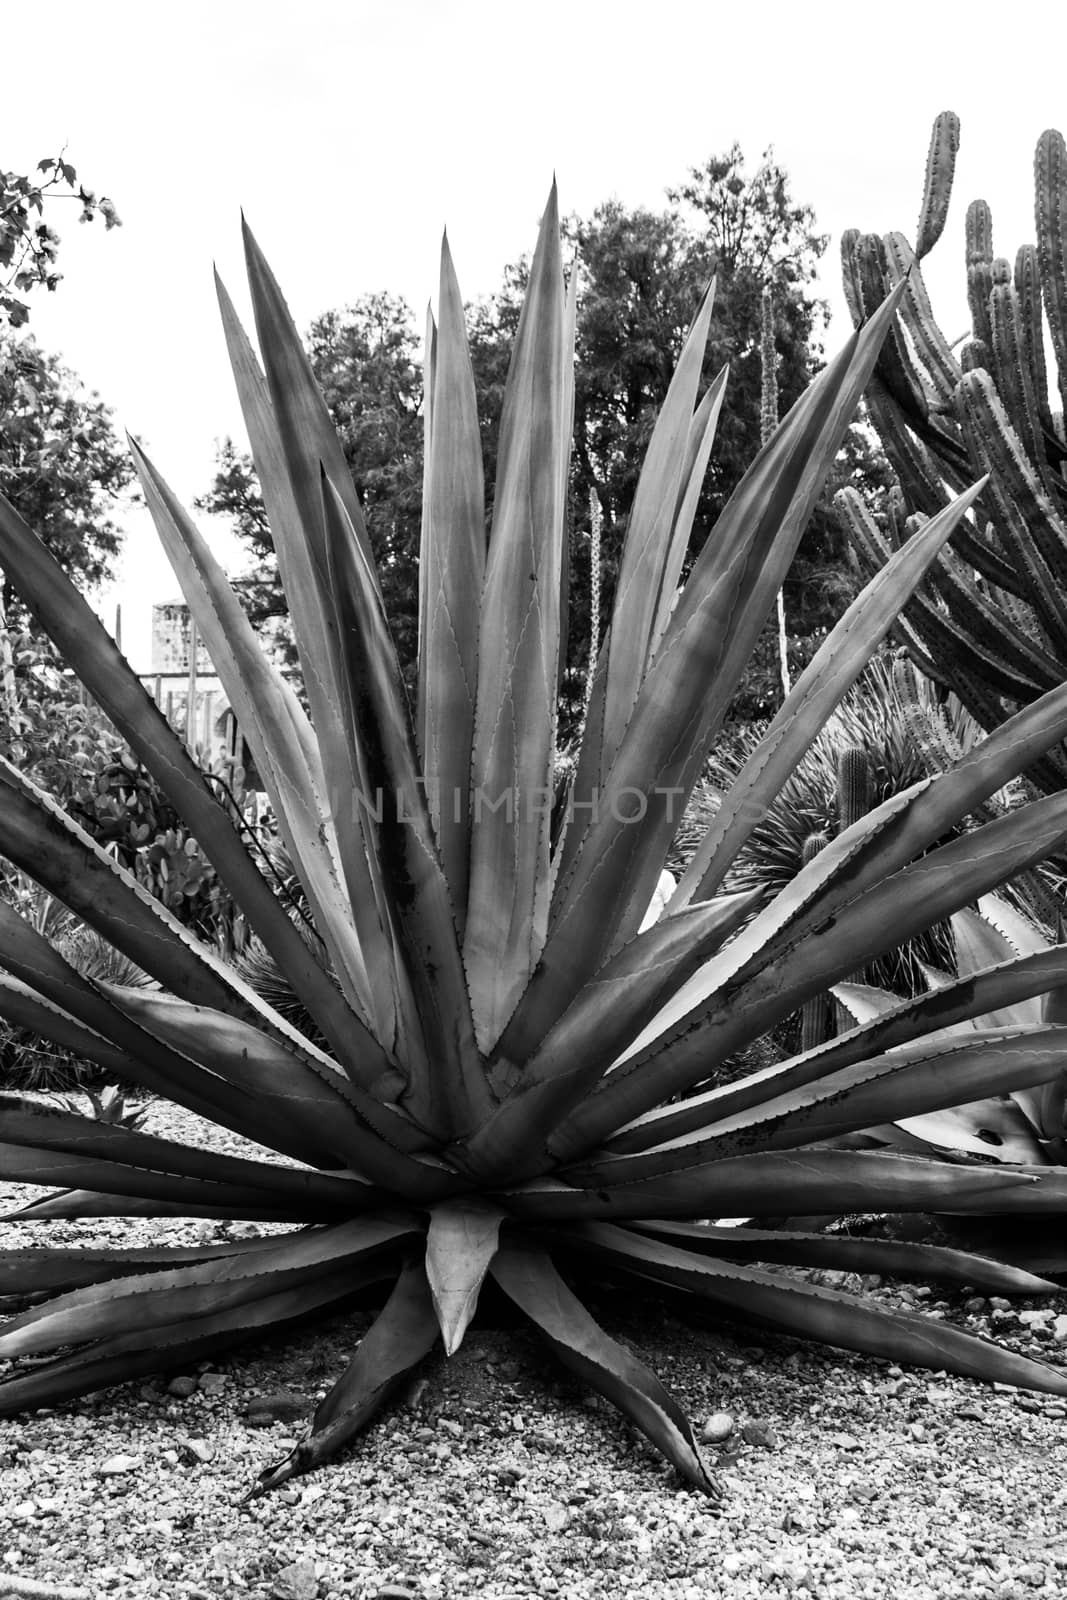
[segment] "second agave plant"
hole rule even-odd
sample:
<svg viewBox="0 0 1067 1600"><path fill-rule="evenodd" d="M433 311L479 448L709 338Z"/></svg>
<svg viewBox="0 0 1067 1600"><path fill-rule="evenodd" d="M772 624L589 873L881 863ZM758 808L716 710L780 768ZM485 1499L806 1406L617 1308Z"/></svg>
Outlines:
<svg viewBox="0 0 1067 1600"><path fill-rule="evenodd" d="M324 1460L363 1427L437 1341L458 1348L488 1274L582 1379L609 1397L693 1484L716 1490L681 1407L652 1373L599 1327L580 1299L585 1276L613 1274L833 1344L1063 1394L1067 1375L939 1323L885 1310L780 1270L792 1263L924 1276L1011 1294L1051 1287L1020 1269L948 1249L704 1225L696 1218L868 1211L1048 1213L1064 1206L1063 1173L964 1165L834 1145L842 1135L960 1101L1043 1082L1056 1072L1062 1032L1042 1023L947 1051L928 1031L1044 991L1065 950L1038 953L942 990L936 1011L879 1019L772 1070L716 1087L720 1068L777 1020L875 956L1042 858L1067 836L1067 795L1046 797L947 844L948 827L1067 733L1067 687L1052 691L938 777L891 798L842 832L766 907L719 889L746 838L974 498L969 489L898 552L842 619L733 783L663 914L640 932L674 834L896 310L894 293L793 407L746 474L680 590L690 526L727 388L724 373L700 394L713 294L699 307L644 462L561 832L551 825L577 283L565 285L553 192L541 228L507 383L491 529L487 539L477 406L458 288L447 248L425 362L426 438L417 702L408 706L356 492L278 287L252 237L246 244L258 357L220 288L223 321L299 647L309 712L272 668L196 528L143 451L133 446L148 505L261 774L322 945L301 938L190 757L106 634L11 507L0 506L0 560L39 620L181 814L314 1025L318 1044L260 998L12 767L0 767L0 849L141 965L159 987L136 990L81 977L34 929L0 904L0 1014L61 1041L114 1075L248 1137L269 1153L240 1159L77 1117L8 1113L0 1137L0 1178L60 1189L21 1208L20 1217L174 1216L292 1223L291 1232L170 1252L9 1250L0 1255L3 1293L35 1300L0 1328L0 1411L11 1413L200 1358L381 1283L381 1312L290 1455L260 1473L256 1493Z"/></svg>

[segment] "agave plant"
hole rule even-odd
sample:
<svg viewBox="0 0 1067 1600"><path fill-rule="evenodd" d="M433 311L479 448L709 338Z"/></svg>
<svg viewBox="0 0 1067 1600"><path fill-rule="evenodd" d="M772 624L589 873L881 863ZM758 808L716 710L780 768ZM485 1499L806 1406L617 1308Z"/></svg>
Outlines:
<svg viewBox="0 0 1067 1600"><path fill-rule="evenodd" d="M870 1137L910 1150L933 1147L946 1152L973 1154L995 1162L1031 1165L1064 1164L1067 1155L1067 1053L1057 1073L1045 1083L904 1120L883 1129L869 1130ZM950 919L958 979L965 981L997 965L1009 964L1024 955L1054 957L1055 947L1028 918L1002 896L987 895L980 898L977 910L966 906ZM945 1030L946 1039L972 1044L978 1034L995 1040L1002 1031L1019 1033L1044 1024L1063 1024L1067 1016L1067 965L1064 961L1045 992L955 1024ZM834 995L857 1024L901 1010L899 997L877 986L847 983L835 986ZM951 975L930 966L925 971L931 998L954 982Z"/></svg>
<svg viewBox="0 0 1067 1600"><path fill-rule="evenodd" d="M299 644L310 717L270 665L196 528L142 450L133 446L147 501L265 784L323 948L301 936L183 746L84 604L10 506L0 509L0 564L190 827L326 1043L321 1048L275 1011L14 769L1 766L0 848L146 969L161 987L142 991L81 979L39 934L0 905L0 1009L136 1083L257 1142L264 1154L240 1159L76 1117L9 1113L2 1126L0 1177L65 1188L16 1212L22 1218L173 1215L295 1224L295 1232L179 1250L7 1251L0 1259L4 1293L51 1296L14 1316L0 1331L0 1410L10 1413L202 1357L382 1282L391 1286L380 1313L291 1454L259 1475L258 1493L327 1458L362 1428L440 1337L448 1354L461 1343L487 1273L583 1379L614 1401L693 1485L716 1490L681 1408L645 1366L597 1325L577 1293L585 1274L613 1272L839 1345L1063 1394L1067 1375L935 1322L882 1310L779 1270L781 1263L841 1264L1029 1293L1049 1286L1026 1272L959 1251L705 1226L691 1219L774 1211L1057 1209L1067 1193L1059 1173L961 1168L893 1153L832 1148L830 1138L958 1098L922 1025L869 1029L720 1091L693 1092L720 1064L805 999L1045 854L1067 834L1067 795L1044 798L964 839L941 844L946 828L1067 732L1067 686L1047 695L941 775L888 800L841 834L754 918L749 896L718 893L733 858L974 497L968 490L897 553L840 621L733 784L663 912L640 932L683 811L895 312L892 295L789 412L738 487L675 602L692 516L724 397L725 374L697 396L713 295L700 306L648 449L562 825L551 827L576 285L564 286L554 191L542 223L506 390L491 533L486 541L477 409L458 287L446 245L426 367L426 458L417 705L409 712L357 498L281 293L251 235L245 243L262 366L221 288L223 320ZM1055 1069L1061 1032L1046 1026L952 1061L982 1093L1044 1081ZM937 1026L1047 987L1049 956L1032 957L944 991Z"/></svg>

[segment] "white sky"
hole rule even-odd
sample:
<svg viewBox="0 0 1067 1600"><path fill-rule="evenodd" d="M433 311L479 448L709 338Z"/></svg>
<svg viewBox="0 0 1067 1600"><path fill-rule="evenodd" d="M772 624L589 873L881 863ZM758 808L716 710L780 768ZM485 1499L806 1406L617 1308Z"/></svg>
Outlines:
<svg viewBox="0 0 1067 1600"><path fill-rule="evenodd" d="M420 316L436 284L440 230L445 223L466 297L494 291L504 266L530 247L554 170L564 210L585 213L613 194L628 204L664 205L663 189L737 138L752 166L768 143L831 239L822 288L837 312L830 348L848 331L839 288L838 243L843 228L914 233L931 121L945 107L960 113L962 141L949 226L925 273L939 318L951 338L965 329L962 222L968 200L980 195L992 205L997 252L1010 256L1033 234L1032 157L1039 132L1067 123L1067 12L1046 0L1031 0L1018 16L988 7L900 0L888 8L834 1L729 5L683 0L539 0L521 7L508 0L180 0L54 0L46 7L4 10L5 68L0 165L24 172L65 144L82 180L114 199L125 226L108 235L56 206L64 281L55 295L34 297L31 329L109 403L187 503L211 481L216 437L243 434L214 301L212 260L244 306L238 214L243 206L303 328L317 313L382 288L402 293ZM110 621L121 597L125 649L137 668L147 669L150 603L178 592L144 514L131 517L121 583L100 607ZM218 536L219 553L240 565L236 544Z"/></svg>

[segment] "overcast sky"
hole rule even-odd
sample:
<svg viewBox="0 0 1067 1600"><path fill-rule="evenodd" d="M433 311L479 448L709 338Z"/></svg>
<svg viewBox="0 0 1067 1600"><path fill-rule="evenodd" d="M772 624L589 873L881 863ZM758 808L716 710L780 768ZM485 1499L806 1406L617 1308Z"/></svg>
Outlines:
<svg viewBox="0 0 1067 1600"><path fill-rule="evenodd" d="M210 483L217 436L242 433L210 279L213 260L244 307L238 216L243 207L283 286L298 324L378 288L401 292L420 315L435 288L440 232L445 223L466 297L494 291L504 266L530 247L553 171L564 210L587 214L607 197L655 207L690 168L738 140L752 164L769 144L831 240L821 288L837 312L830 347L848 332L838 284L838 243L843 228L914 233L931 122L942 108L960 113L962 140L949 227L926 272L938 317L952 338L966 327L961 235L967 201L980 195L992 205L997 252L1010 256L1033 233L1032 150L1043 128L1067 125L1067 23L1062 6L1030 0L1015 25L1008 10L925 3L714 4L677 0L543 0L520 6L508 0L188 0L167 7L156 0L52 0L47 7L4 10L3 168L23 172L64 145L81 178L114 200L125 225L108 235L56 206L64 281L55 295L34 298L31 328L115 409L118 424L138 435L186 502ZM138 669L146 669L150 604L177 592L144 515L131 518L121 585L125 649ZM235 559L235 545L219 536L220 553Z"/></svg>

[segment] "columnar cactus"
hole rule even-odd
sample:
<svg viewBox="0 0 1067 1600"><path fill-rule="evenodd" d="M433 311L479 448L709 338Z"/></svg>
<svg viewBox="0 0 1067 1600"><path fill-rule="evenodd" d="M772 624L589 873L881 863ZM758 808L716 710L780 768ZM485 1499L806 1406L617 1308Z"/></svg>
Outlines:
<svg viewBox="0 0 1067 1600"><path fill-rule="evenodd" d="M1053 412L1045 360L1044 315L1051 337L1061 404L1067 388L1067 153L1061 133L1046 130L1038 141L1035 165L1036 244L1024 244L1012 265L994 252L992 217L985 200L973 201L966 216L966 273L973 334L957 358L934 319L919 263L943 230L959 136L958 118L946 111L935 121L915 250L900 233L861 235L853 229L842 240L845 293L855 322L870 315L894 285L905 279L900 331L886 341L867 395L868 408L899 481L906 511L903 526L892 515L883 527L853 489L842 490L837 503L851 526L860 566L876 571L892 550L979 472L991 479L950 551L947 547L901 618L897 633L920 669L951 689L984 728L993 728L1067 675L1067 452L1062 411ZM1061 747L1048 753L1029 776L1050 793L1067 783L1067 755Z"/></svg>

